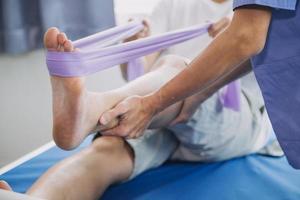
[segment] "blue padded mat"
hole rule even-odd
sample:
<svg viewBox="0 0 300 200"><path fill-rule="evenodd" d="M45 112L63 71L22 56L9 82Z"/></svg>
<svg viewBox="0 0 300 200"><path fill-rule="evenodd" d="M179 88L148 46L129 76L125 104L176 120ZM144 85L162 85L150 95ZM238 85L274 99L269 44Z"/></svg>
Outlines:
<svg viewBox="0 0 300 200"><path fill-rule="evenodd" d="M282 199L296 200L300 200L300 172L291 168L288 164L285 158L273 158L256 155L251 155L246 157L235 159L229 161L209 164L189 163L168 163L161 167L147 172L139 176L132 181L111 187L104 195L102 199L107 200L125 200L129 199L142 200L165 200L169 199L192 200L197 199L206 200L236 200L250 200L254 199L265 200L284 200ZM80 147L73 151L66 152L55 147L0 176L0 179L3 179L10 183L15 191L20 192L25 192L37 178L51 166L60 160L75 153L90 143L90 138Z"/></svg>

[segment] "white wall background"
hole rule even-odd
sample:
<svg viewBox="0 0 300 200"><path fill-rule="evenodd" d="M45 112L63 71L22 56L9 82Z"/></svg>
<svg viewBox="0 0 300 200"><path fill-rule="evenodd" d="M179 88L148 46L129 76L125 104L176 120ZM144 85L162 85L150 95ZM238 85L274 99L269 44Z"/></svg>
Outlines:
<svg viewBox="0 0 300 200"><path fill-rule="evenodd" d="M45 64L43 50L38 50L30 53L18 56L14 56L0 55L0 167L14 160L44 144L51 140L51 128L52 124L50 84ZM159 0L115 0L117 20L120 23L126 22L129 16L147 16L151 11L153 7ZM102 91L114 88L124 84L120 75L119 69L115 67L97 74L88 78L87 84L89 88L93 90Z"/></svg>
<svg viewBox="0 0 300 200"><path fill-rule="evenodd" d="M148 16L152 11L154 7L160 0L115 0L115 14L116 12L118 22L124 23L123 22L128 20L128 17L141 17Z"/></svg>

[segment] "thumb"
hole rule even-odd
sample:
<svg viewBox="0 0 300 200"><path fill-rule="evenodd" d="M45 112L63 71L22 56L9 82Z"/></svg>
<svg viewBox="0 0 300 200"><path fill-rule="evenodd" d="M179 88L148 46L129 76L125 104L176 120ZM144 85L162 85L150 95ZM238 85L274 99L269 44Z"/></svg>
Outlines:
<svg viewBox="0 0 300 200"><path fill-rule="evenodd" d="M173 126L179 123L180 123L181 119L180 115L179 117L177 117L172 121L171 122L169 125L169 126Z"/></svg>
<svg viewBox="0 0 300 200"><path fill-rule="evenodd" d="M128 111L127 106L124 105L126 104L121 103L114 108L108 111L104 112L100 118L99 122L101 123L99 124L106 125L114 119L124 114Z"/></svg>
<svg viewBox="0 0 300 200"><path fill-rule="evenodd" d="M180 111L178 115L177 115L175 119L173 119L169 125L172 126L173 126L181 122L183 113L183 109L184 110L186 106L186 102L184 100L183 103L180 109Z"/></svg>

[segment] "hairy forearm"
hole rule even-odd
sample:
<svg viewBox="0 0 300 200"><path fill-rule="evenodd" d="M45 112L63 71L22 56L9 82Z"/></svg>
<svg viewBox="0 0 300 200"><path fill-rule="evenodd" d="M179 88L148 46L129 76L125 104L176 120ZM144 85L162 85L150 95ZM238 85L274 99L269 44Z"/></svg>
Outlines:
<svg viewBox="0 0 300 200"><path fill-rule="evenodd" d="M247 71L247 65L240 65L253 55L259 52L263 48L268 29L270 18L270 12L265 10L251 10L245 9L246 11L239 12L239 16L234 18L229 28L219 35L204 52L195 59L193 61L188 67L154 94L150 96L151 100L155 102L156 108L159 111L180 100L199 92L208 95L232 80L236 77L240 76L242 72ZM254 12L254 16L250 14Z"/></svg>
<svg viewBox="0 0 300 200"><path fill-rule="evenodd" d="M247 60L234 69L232 72L225 75L220 78L213 83L215 84L212 84L204 90L196 94L199 98L199 103L203 102L212 95L225 85L226 85L233 81L238 79L252 71L251 63L250 60Z"/></svg>
<svg viewBox="0 0 300 200"><path fill-rule="evenodd" d="M202 92L194 95L195 96L198 103L199 105L203 102L213 94L218 91L221 87L233 81L250 72L252 69L250 60L247 60L247 61L243 63L239 66L231 73L221 78L213 85ZM183 105L183 101L181 101L174 104L173 104L156 115L152 121L149 127L151 129L163 128L169 126L172 121L177 117L181 110Z"/></svg>

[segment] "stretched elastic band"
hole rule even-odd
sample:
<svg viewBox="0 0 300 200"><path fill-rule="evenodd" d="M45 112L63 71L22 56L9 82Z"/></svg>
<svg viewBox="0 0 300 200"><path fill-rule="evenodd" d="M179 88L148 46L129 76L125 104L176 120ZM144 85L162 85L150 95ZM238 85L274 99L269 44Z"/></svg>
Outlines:
<svg viewBox="0 0 300 200"><path fill-rule="evenodd" d="M141 22L132 22L125 25L116 27L87 37L74 42L74 46L80 50L72 52L65 52L47 51L47 64L49 72L52 75L67 77L86 76L116 65L130 61L143 56L169 47L174 45L207 33L208 24L193 27L176 31L170 32L160 35L125 43L115 44L118 42L133 35L143 29L143 26Z"/></svg>
<svg viewBox="0 0 300 200"><path fill-rule="evenodd" d="M74 46L78 50L71 52L66 52L48 51L46 57L46 61L50 75L65 77L73 77L86 76L97 72L123 63L130 62L129 68L131 69L131 79L143 73L141 68L140 63L137 59L148 54L165 49L173 45L198 37L207 33L210 24L206 24L194 26L185 29L169 32L159 35L124 43L118 43L121 41L137 33L143 29L143 25L142 22L134 21L125 25L112 28L78 40L73 42ZM219 99L224 106L238 111L240 107L240 88L238 82L233 82L219 93Z"/></svg>

